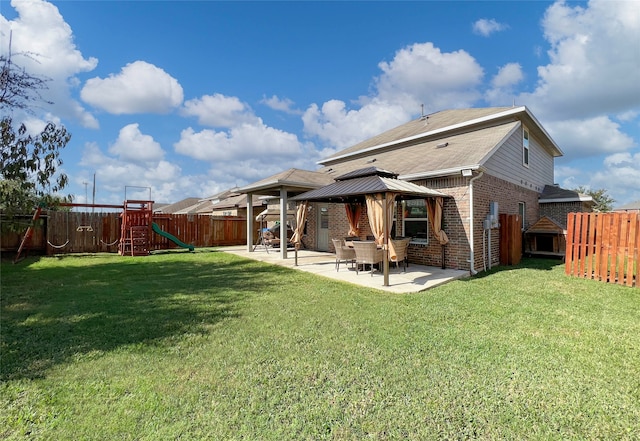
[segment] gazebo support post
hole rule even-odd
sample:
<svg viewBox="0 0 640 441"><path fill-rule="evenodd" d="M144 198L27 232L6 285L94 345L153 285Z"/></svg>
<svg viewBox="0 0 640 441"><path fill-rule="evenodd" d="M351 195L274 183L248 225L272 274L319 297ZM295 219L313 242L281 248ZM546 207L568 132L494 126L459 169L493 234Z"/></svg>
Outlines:
<svg viewBox="0 0 640 441"><path fill-rule="evenodd" d="M385 192L383 199L383 232L384 236L383 243L383 271L384 279L383 286L389 286L389 229L387 211L388 207L386 194Z"/></svg>
<svg viewBox="0 0 640 441"><path fill-rule="evenodd" d="M246 232L247 240L247 252L253 252L254 248L253 247L253 218L252 197L253 199L252 193L247 193L247 228Z"/></svg>
<svg viewBox="0 0 640 441"><path fill-rule="evenodd" d="M287 199L287 192L286 188L282 187L280 189L280 251L281 259L287 259L287 244L288 240L287 233L287 216L288 212L287 207L288 204Z"/></svg>

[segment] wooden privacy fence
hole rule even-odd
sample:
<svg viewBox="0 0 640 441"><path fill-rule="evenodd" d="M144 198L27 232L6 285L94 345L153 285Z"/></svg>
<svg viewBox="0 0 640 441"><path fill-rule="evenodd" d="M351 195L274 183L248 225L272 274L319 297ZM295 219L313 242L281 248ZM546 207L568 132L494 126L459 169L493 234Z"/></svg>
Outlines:
<svg viewBox="0 0 640 441"><path fill-rule="evenodd" d="M616 212L612 213L572 213L568 215L565 264L565 271L567 275L629 286L639 287L638 261L640 245L640 213L631 213Z"/></svg>
<svg viewBox="0 0 640 441"><path fill-rule="evenodd" d="M64 211L48 211L41 219L41 224L36 228L29 250L44 252L49 254L117 252L121 233L121 217L119 212L103 213ZM237 217L215 217L204 215L175 214L159 216L152 220L164 231L174 236L183 242L198 247L210 247L246 244L246 219ZM178 247L175 243L155 233L150 233L149 250L169 249ZM2 251L16 251L22 236L15 234L3 234L2 239ZM254 231L259 228L258 222L254 222Z"/></svg>

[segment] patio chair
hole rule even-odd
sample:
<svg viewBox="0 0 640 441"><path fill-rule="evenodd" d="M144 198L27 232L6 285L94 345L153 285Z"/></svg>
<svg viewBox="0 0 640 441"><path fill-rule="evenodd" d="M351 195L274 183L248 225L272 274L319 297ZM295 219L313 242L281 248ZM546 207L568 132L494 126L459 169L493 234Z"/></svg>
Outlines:
<svg viewBox="0 0 640 441"><path fill-rule="evenodd" d="M377 248L377 244L375 242L361 241L354 241L353 246L356 257L356 274L358 274L359 266L363 264L363 269L366 264L371 265L371 276L373 275L374 265L383 262L383 250Z"/></svg>
<svg viewBox="0 0 640 441"><path fill-rule="evenodd" d="M411 239L409 238L404 238L402 239L390 239L391 250L392 248L395 252L395 256L390 253L389 260L391 262L395 262L397 269L400 262L403 264L403 271L406 272L407 262L407 251L409 243Z"/></svg>
<svg viewBox="0 0 640 441"><path fill-rule="evenodd" d="M351 248L344 245L342 240L338 239L332 239L333 244L336 252L336 260L335 265L336 267L336 271L339 271L339 266L342 261L346 263L351 261L352 268L355 260L355 251Z"/></svg>

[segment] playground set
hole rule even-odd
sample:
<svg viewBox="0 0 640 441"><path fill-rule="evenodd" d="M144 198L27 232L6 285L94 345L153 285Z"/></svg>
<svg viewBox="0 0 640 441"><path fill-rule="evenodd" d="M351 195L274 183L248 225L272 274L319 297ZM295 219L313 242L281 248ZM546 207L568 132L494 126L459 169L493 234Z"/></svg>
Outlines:
<svg viewBox="0 0 640 441"><path fill-rule="evenodd" d="M150 239L154 232L179 246L193 252L194 246L183 242L172 234L164 231L155 221L167 217L161 214L153 215L153 200L131 200L125 199L123 205L74 203L59 203L59 207L102 209L121 209L120 237L112 243L104 245L118 245L118 254L125 256L144 256L150 254ZM14 260L14 264L19 261L23 253L27 252L30 245L36 223L46 206L38 206L35 211L25 234L21 242ZM92 225L78 225L75 231L93 231ZM49 243L53 248L62 248L67 244L57 245Z"/></svg>

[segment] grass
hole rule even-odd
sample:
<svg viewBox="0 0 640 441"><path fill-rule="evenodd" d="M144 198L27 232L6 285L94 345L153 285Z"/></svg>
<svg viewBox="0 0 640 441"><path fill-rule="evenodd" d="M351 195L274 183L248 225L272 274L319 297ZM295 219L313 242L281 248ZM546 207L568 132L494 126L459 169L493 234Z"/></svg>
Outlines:
<svg viewBox="0 0 640 441"><path fill-rule="evenodd" d="M0 409L0 439L71 440L187 440L210 439L310 440L405 439L640 439L640 290L566 277L558 261L527 259L517 268L498 268L488 274L416 294L387 294L217 252L161 254L143 258L97 255L28 260L17 265L2 262Z"/></svg>

